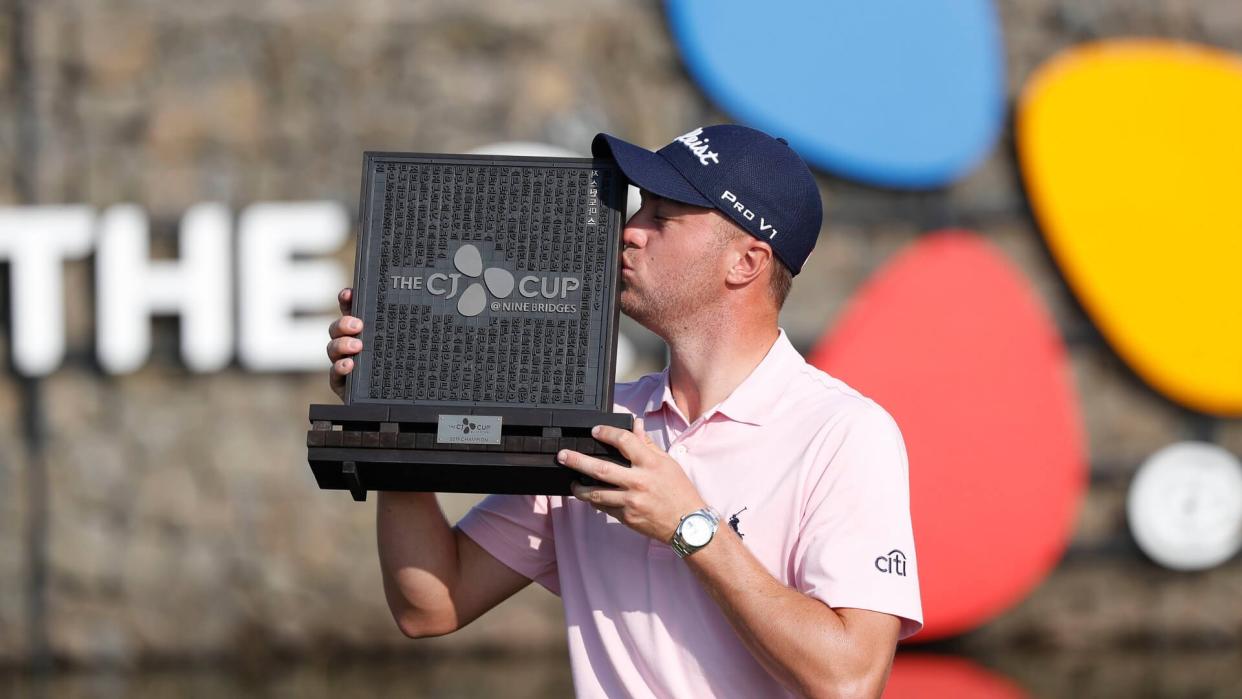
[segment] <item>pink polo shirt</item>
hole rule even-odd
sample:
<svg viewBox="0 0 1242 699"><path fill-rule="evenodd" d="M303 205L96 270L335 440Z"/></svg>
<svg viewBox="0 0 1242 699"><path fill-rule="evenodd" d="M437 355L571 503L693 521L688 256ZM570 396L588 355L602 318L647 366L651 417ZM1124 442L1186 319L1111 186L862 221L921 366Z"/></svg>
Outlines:
<svg viewBox="0 0 1242 699"><path fill-rule="evenodd" d="M901 617L903 639L920 629L922 616L909 505L907 456L899 429L885 410L841 381L807 364L782 333L765 358L729 397L689 425L675 404L664 371L616 387L616 409L640 416L650 437L680 463L704 499L730 522L759 561L779 581L833 607L865 608ZM503 564L563 597L573 677L579 697L782 696L787 692L749 653L711 597L667 543L650 540L571 496L491 496L480 502L457 526ZM724 521L716 536L733 535Z"/></svg>

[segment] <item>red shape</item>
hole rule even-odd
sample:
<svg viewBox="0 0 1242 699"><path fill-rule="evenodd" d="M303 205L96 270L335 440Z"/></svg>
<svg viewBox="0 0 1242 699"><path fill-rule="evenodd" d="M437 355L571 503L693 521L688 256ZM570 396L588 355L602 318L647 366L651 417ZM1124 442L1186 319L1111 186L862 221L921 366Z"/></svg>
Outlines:
<svg viewBox="0 0 1242 699"><path fill-rule="evenodd" d="M1086 484L1084 439L1064 344L1053 322L1019 272L979 236L966 231L943 231L925 236L880 270L853 299L836 326L811 354L809 361L870 396L894 415L906 440L910 462L911 503L925 622L917 641L941 638L973 629L1024 598L1058 562L1068 542Z"/></svg>
<svg viewBox="0 0 1242 699"><path fill-rule="evenodd" d="M968 660L958 657L903 653L899 653L895 659L886 689L883 695L884 699L902 699L908 697L914 699L936 698L971 699L1025 699L1028 695L1022 688L1003 676L995 674Z"/></svg>

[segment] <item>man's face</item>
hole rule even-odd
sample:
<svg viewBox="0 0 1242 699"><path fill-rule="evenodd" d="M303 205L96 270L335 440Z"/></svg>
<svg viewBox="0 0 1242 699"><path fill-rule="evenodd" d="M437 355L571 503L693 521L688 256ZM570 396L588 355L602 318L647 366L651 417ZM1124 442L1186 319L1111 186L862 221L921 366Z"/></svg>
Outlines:
<svg viewBox="0 0 1242 699"><path fill-rule="evenodd" d="M624 248L621 255L621 308L624 313L658 334L700 309L715 304L725 291L725 269L722 238L715 228L718 214L712 209L698 207L663 198L644 191L641 208L627 223L623 234Z"/></svg>

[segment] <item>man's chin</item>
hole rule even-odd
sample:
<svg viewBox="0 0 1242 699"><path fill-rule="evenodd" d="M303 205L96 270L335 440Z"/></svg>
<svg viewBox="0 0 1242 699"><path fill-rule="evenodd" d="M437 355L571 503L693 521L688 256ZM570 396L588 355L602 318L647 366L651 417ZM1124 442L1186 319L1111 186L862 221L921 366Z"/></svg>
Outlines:
<svg viewBox="0 0 1242 699"><path fill-rule="evenodd" d="M649 304L644 303L631 294L621 296L619 305L622 313L661 338L665 337L660 325L656 323L658 312Z"/></svg>
<svg viewBox="0 0 1242 699"><path fill-rule="evenodd" d="M622 293L619 298L619 305L622 313L632 318L637 319L636 315L640 309L636 308L632 300L628 298L626 294Z"/></svg>
<svg viewBox="0 0 1242 699"><path fill-rule="evenodd" d="M647 326L646 318L649 316L649 308L633 295L635 294L623 288L622 292L619 297L619 303L621 312L642 325Z"/></svg>

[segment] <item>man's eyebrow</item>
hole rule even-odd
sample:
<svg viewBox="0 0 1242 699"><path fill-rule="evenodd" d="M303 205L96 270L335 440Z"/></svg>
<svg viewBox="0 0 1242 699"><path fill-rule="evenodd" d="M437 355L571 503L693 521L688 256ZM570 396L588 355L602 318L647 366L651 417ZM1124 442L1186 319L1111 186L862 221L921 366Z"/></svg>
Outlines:
<svg viewBox="0 0 1242 699"><path fill-rule="evenodd" d="M648 202L655 207L655 215L666 218L673 214L670 210L669 204L674 202L666 198L646 190L640 190L644 202Z"/></svg>
<svg viewBox="0 0 1242 699"><path fill-rule="evenodd" d="M672 218L691 213L704 208L665 197L646 190L640 190L643 199L651 201L657 208L658 215L668 218Z"/></svg>
<svg viewBox="0 0 1242 699"><path fill-rule="evenodd" d="M661 197L659 201L661 213L666 216L678 216L695 213L702 210L705 207L700 207L675 200Z"/></svg>

